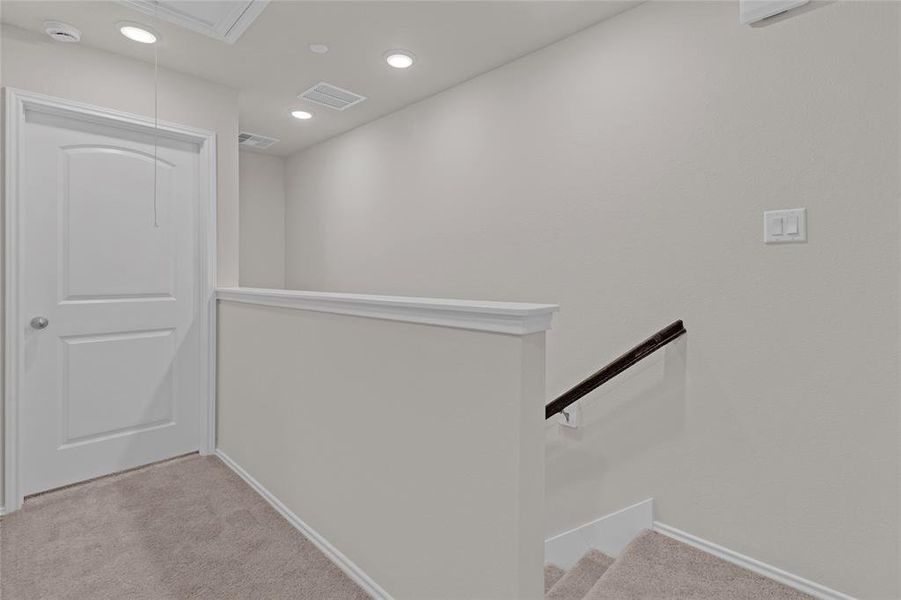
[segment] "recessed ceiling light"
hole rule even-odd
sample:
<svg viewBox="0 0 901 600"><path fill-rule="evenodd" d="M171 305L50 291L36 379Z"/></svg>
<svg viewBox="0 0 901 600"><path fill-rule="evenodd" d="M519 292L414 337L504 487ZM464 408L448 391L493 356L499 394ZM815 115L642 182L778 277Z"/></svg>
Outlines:
<svg viewBox="0 0 901 600"><path fill-rule="evenodd" d="M323 54L328 53L329 49L327 45L319 43L311 43L308 47L311 52L317 54Z"/></svg>
<svg viewBox="0 0 901 600"><path fill-rule="evenodd" d="M294 118L302 120L306 120L311 119L313 115L306 111L298 110L294 110L291 114Z"/></svg>
<svg viewBox="0 0 901 600"><path fill-rule="evenodd" d="M47 21L43 23L45 31L53 40L64 42L76 42L80 41L81 32L73 26L66 23L54 21Z"/></svg>
<svg viewBox="0 0 901 600"><path fill-rule="evenodd" d="M385 55L385 60L391 67L399 69L405 69L410 67L415 63L415 58L413 54L406 50L390 50Z"/></svg>
<svg viewBox="0 0 901 600"><path fill-rule="evenodd" d="M141 25L123 22L118 24L119 30L121 34L131 40L145 44L152 44L157 42L158 38L156 33Z"/></svg>

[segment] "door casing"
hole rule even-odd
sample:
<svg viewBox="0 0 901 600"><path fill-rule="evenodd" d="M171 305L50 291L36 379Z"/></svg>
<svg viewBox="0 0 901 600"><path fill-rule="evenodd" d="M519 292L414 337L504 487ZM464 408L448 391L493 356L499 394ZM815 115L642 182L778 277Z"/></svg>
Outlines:
<svg viewBox="0 0 901 600"><path fill-rule="evenodd" d="M201 279L197 310L200 341L201 390L201 421L199 447L204 455L215 451L215 422L216 307L215 292L216 268L216 134L210 131L163 121L156 123L151 118L7 87L4 93L5 156L4 219L4 304L3 331L4 335L3 378L3 503L0 507L0 514L12 512L22 507L19 421L24 373L24 339L25 327L22 296L26 272L20 249L21 239L20 151L22 147L21 135L27 112L39 112L67 117L89 123L156 135L160 137L198 144L199 176L197 234L201 250L197 256L196 272Z"/></svg>

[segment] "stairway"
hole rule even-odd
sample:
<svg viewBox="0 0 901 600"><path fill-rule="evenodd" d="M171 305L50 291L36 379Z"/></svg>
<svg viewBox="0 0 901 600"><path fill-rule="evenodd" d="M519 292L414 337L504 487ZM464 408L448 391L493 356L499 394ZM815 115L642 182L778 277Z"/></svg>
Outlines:
<svg viewBox="0 0 901 600"><path fill-rule="evenodd" d="M810 596L658 533L646 529L628 545L618 558L614 559L596 550L590 550L567 572L553 565L545 566L545 599L550 600L814 600Z"/></svg>

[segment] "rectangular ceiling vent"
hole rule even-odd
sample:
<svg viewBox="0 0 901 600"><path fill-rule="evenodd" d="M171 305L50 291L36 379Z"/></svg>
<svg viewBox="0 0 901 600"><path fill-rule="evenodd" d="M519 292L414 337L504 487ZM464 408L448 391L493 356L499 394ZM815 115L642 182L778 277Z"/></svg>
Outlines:
<svg viewBox="0 0 901 600"><path fill-rule="evenodd" d="M366 97L324 82L321 82L302 93L298 97L323 106L342 111L367 99Z"/></svg>
<svg viewBox="0 0 901 600"><path fill-rule="evenodd" d="M268 137L256 134L245 132L240 132L238 137L239 145L245 147L260 150L266 149L279 142L278 139Z"/></svg>

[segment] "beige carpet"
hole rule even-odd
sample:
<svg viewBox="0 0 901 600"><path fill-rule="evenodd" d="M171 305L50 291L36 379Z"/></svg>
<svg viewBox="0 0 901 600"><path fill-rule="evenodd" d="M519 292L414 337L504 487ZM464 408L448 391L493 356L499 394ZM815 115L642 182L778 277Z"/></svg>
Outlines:
<svg viewBox="0 0 901 600"><path fill-rule="evenodd" d="M812 597L656 532L645 531L637 536L605 572L584 598L589 600L813 600Z"/></svg>
<svg viewBox="0 0 901 600"><path fill-rule="evenodd" d="M590 550L545 593L546 600L581 600L596 583L615 560L597 550Z"/></svg>
<svg viewBox="0 0 901 600"><path fill-rule="evenodd" d="M23 509L0 520L0 597L4 600L201 600L256 599L339 600L369 597L238 477L216 458L194 455L109 477L27 499Z"/></svg>
<svg viewBox="0 0 901 600"><path fill-rule="evenodd" d="M550 564L544 566L544 590L546 595L548 592L565 573L565 571L555 565Z"/></svg>
<svg viewBox="0 0 901 600"><path fill-rule="evenodd" d="M646 530L638 535L615 560L595 550L591 550L569 571L564 571L553 565L545 565L545 600L815 600L810 596L658 533Z"/></svg>

